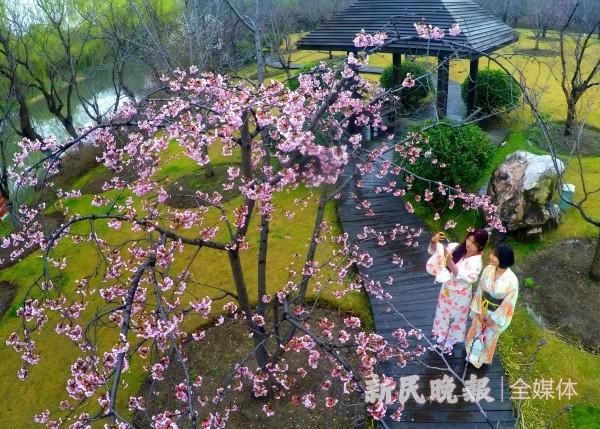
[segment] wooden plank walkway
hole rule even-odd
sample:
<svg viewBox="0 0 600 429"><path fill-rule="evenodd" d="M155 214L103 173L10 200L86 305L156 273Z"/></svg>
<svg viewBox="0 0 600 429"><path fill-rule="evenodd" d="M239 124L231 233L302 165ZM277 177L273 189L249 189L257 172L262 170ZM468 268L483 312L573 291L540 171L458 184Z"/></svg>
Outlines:
<svg viewBox="0 0 600 429"><path fill-rule="evenodd" d="M368 270L361 267L360 273L362 277L384 283L390 274L395 277L395 283L387 289L393 297L391 303L415 326L423 330L424 335L430 336L440 286L434 286L432 277L425 272L425 266L428 256L426 246L432 236L419 219L408 213L402 200L387 194L376 194L375 187L387 185L387 178L379 178L373 173L363 178L363 187L357 188L354 183L342 194L337 206L339 218L344 231L354 238L365 226L373 226L379 230L389 230L397 224L423 229L419 247L409 249L401 241L394 241L381 248L371 241L362 245L360 250L369 251L375 262ZM383 428L445 429L514 428L516 422L501 361L496 356L493 363L478 370L469 365L466 380L473 374L478 378L487 377L489 381L488 385L493 402L482 401L481 405L487 414L487 420L475 405L462 399L462 389L457 381L454 392L458 397L458 403L454 404L427 401L422 406L411 399L405 403L402 422L395 422L388 418L382 424ZM398 384L400 377L416 374L420 376L418 392L428 398L430 394L430 379L438 380L450 373L431 368L446 367L436 352L428 351L416 362L412 362L403 368L392 362L379 363L379 373L394 377ZM387 340L394 343L392 332L398 328L410 329L408 325L398 314L388 311L386 304L370 296L375 323L375 330ZM462 344L456 347L453 355L447 359L452 369L462 376L465 365L465 350ZM357 201L353 198L352 193L370 201L375 215L367 218L356 207ZM392 263L392 254L402 255L405 264L400 268ZM391 159L391 150L386 156Z"/></svg>

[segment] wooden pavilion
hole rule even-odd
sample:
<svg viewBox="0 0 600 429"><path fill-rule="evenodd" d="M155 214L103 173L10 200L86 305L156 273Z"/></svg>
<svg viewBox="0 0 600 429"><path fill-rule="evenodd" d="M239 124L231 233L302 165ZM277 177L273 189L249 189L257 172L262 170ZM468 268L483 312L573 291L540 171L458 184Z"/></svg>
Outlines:
<svg viewBox="0 0 600 429"><path fill-rule="evenodd" d="M410 55L424 55L436 57L438 62L436 107L441 118L446 115L448 99L449 73L450 58L468 58L470 62L467 107L468 114L474 111L479 58L483 54L487 54L516 41L518 37L512 29L471 0L356 0L351 5L298 41L298 49L354 52L358 50L353 44L354 36L363 28L368 34L384 30L392 40L380 51L392 54L394 70L394 81L398 85L404 77L400 76L401 54ZM460 25L462 32L456 37L447 36L442 40L428 40L418 37L414 25L422 20L427 24L447 29L456 22Z"/></svg>

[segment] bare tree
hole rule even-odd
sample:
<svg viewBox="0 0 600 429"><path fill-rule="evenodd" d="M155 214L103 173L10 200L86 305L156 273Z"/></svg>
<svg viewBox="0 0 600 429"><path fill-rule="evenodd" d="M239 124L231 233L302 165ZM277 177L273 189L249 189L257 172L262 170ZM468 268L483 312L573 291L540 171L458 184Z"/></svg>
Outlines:
<svg viewBox="0 0 600 429"><path fill-rule="evenodd" d="M569 136L573 133L577 119L577 105L581 98L590 88L600 85L600 57L591 54L591 50L594 43L592 37L600 25L600 20L596 16L592 22L578 18L576 14L582 3L578 0L573 6L567 19L561 29L559 47L561 68L559 79L567 105L567 114L564 131L564 136ZM580 24L574 29L578 32L571 32L576 23Z"/></svg>
<svg viewBox="0 0 600 429"><path fill-rule="evenodd" d="M262 22L264 18L262 15L262 10L260 6L260 0L254 0L254 16L252 17L243 14L234 4L231 0L224 0L224 1L245 27L252 33L254 37L255 55L257 71L257 81L259 85L263 82L264 78L265 64L262 49L262 35L263 29Z"/></svg>
<svg viewBox="0 0 600 429"><path fill-rule="evenodd" d="M555 7L559 6L554 0L542 3L534 0L530 0L527 4L529 18L533 21L533 30L535 41L535 50L539 50L539 46L540 40L546 37L546 33L550 25L556 18L557 13Z"/></svg>
<svg viewBox="0 0 600 429"><path fill-rule="evenodd" d="M266 20L265 28L266 28L265 42L269 49L270 53L270 59L279 67L284 69L288 80L291 76L290 74L292 59L292 53L295 49L292 39L292 34L298 30L298 10L289 6L283 7L277 2L272 2L268 5L271 12Z"/></svg>
<svg viewBox="0 0 600 429"><path fill-rule="evenodd" d="M32 140L40 139L41 137L34 128L29 105L27 99L28 82L24 79L21 69L21 63L18 52L22 44L23 33L18 31L24 16L17 13L2 0L0 0L0 79L4 80L4 85L7 89L7 96L2 105L2 109L6 121L16 133L22 137ZM15 103L18 111L18 125L7 113L12 110Z"/></svg>

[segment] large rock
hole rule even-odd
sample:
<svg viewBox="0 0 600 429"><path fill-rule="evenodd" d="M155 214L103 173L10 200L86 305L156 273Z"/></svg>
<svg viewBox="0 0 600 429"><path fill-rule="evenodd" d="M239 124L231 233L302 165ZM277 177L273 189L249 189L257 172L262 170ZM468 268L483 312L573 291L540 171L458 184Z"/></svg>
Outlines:
<svg viewBox="0 0 600 429"><path fill-rule="evenodd" d="M501 219L509 231L525 228L534 228L545 224L550 218L549 203L553 196L557 177L557 173L552 158L548 155L540 156L524 151L517 151L507 156L504 162L500 164L493 174L489 184L487 192L494 204L498 206ZM557 162L561 175L564 170L564 164L558 159Z"/></svg>

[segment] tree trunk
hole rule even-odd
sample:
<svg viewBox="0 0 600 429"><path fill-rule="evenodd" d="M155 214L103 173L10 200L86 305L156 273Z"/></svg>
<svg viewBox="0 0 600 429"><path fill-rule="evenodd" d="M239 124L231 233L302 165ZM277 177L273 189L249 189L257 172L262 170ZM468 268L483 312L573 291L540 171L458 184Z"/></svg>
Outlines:
<svg viewBox="0 0 600 429"><path fill-rule="evenodd" d="M546 39L547 31L548 28L546 24L545 27L544 25L542 29L542 33L541 37Z"/></svg>
<svg viewBox="0 0 600 429"><path fill-rule="evenodd" d="M589 275L592 280L596 281L600 281L600 227L598 231L599 232L598 237L595 253Z"/></svg>
<svg viewBox="0 0 600 429"><path fill-rule="evenodd" d="M72 118L70 115L66 117L64 115L60 114L61 115L57 115L57 116L64 127L71 137L75 138L74 139L78 137L78 134L74 126Z"/></svg>
<svg viewBox="0 0 600 429"><path fill-rule="evenodd" d="M535 41L535 45L534 50L539 50L540 37L537 35L536 34Z"/></svg>
<svg viewBox="0 0 600 429"><path fill-rule="evenodd" d="M215 176L215 173L213 168L211 162L208 162L204 167L204 171L205 177L209 178Z"/></svg>
<svg viewBox="0 0 600 429"><path fill-rule="evenodd" d="M204 167L204 173L207 178L216 176L211 162L209 161ZM208 148L205 146L202 147L202 152L204 156L208 158Z"/></svg>
<svg viewBox="0 0 600 429"><path fill-rule="evenodd" d="M265 67L264 59L262 51L262 37L261 33L262 29L262 20L260 8L260 0L255 0L255 9L256 11L254 36L256 57L257 63L257 82L259 86L263 83L264 79Z"/></svg>
<svg viewBox="0 0 600 429"><path fill-rule="evenodd" d="M260 239L258 258L257 299L257 314L264 316L265 314L265 304L262 299L267 292L267 263L269 231L270 222L268 213L261 214ZM267 132L263 130L262 135L264 151L263 160L263 168L270 167L271 165L271 157L269 144L269 137Z"/></svg>
<svg viewBox="0 0 600 429"><path fill-rule="evenodd" d="M576 116L576 101L571 99L567 99L567 118L565 124L564 132L564 136L571 136L573 132L575 126Z"/></svg>
<svg viewBox="0 0 600 429"><path fill-rule="evenodd" d="M503 22L508 24L509 14L510 7L511 3L511 0L505 0L503 16L502 18Z"/></svg>
<svg viewBox="0 0 600 429"><path fill-rule="evenodd" d="M252 319L253 313L250 305L246 283L244 277L238 250L229 250L228 254L240 307L241 310L245 313L247 329L252 335L254 346L254 357L259 368L264 368L269 360L269 354L266 346L265 339L264 330L257 325Z"/></svg>
<svg viewBox="0 0 600 429"><path fill-rule="evenodd" d="M19 133L22 137L27 138L31 140L43 140L42 136L37 133L34 128L31 118L31 114L25 97L24 92L19 83L13 81L15 97L19 105L19 121L21 130Z"/></svg>

